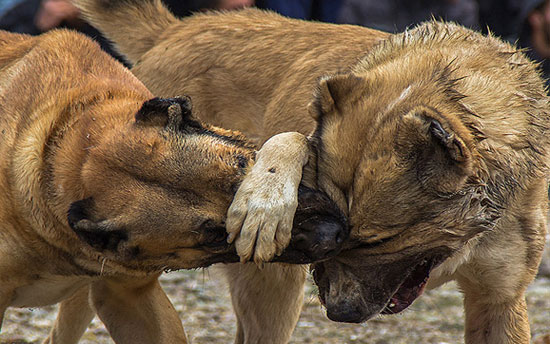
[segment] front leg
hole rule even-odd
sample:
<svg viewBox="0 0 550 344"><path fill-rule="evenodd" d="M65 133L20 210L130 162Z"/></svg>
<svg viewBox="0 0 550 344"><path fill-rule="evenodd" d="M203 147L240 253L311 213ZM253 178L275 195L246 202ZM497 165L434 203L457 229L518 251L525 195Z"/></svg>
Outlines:
<svg viewBox="0 0 550 344"><path fill-rule="evenodd" d="M159 284L158 275L132 279L109 278L92 284L91 293L91 298L97 314L105 325L114 341L118 344L152 344L156 343L169 344L180 344L187 343L183 327L176 311Z"/></svg>
<svg viewBox="0 0 550 344"><path fill-rule="evenodd" d="M308 266L300 265L291 265L275 263L267 264L261 269L253 263L237 264L227 264L220 267L224 270L230 289L233 307L237 318L237 330L235 344L283 344L288 343L298 321L302 307L304 294L303 290Z"/></svg>
<svg viewBox="0 0 550 344"><path fill-rule="evenodd" d="M464 294L464 300L466 320L466 333L465 338L467 344L528 344L530 340L530 330L525 299L525 291L536 275L544 247L547 224L547 182L543 178L534 182L522 195L518 193L515 203L509 206L509 215L500 218L497 227L482 237L470 254L470 261L457 269L457 281Z"/></svg>
<svg viewBox="0 0 550 344"><path fill-rule="evenodd" d="M45 340L43 344L53 344L57 343L62 344L76 344L84 333L87 327L94 317L95 314L89 303L89 286L85 286L77 291L76 293L67 299L61 302L56 320L54 326L51 331L49 337Z"/></svg>
<svg viewBox="0 0 550 344"><path fill-rule="evenodd" d="M456 280L464 295L465 327L465 344L530 344L530 330L525 299L525 291L528 285L535 277L536 267L528 268L525 264L525 253L520 251L521 245L512 246L508 244L511 240L499 240L488 235L482 239L476 248L477 255L469 262L457 270ZM535 261L540 261L540 255Z"/></svg>
<svg viewBox="0 0 550 344"><path fill-rule="evenodd" d="M274 136L267 141L257 155L257 160L245 178L237 192L233 202L229 208L226 228L229 234L228 242L235 240L236 248L242 262L249 261L252 256L255 262L259 263L271 260L275 254L279 255L290 243L293 219L298 203L297 198L298 188L302 175L302 170L307 162L309 153L306 137L301 134L294 133L284 133Z"/></svg>
<svg viewBox="0 0 550 344"><path fill-rule="evenodd" d="M525 291L529 283L534 279L536 272L536 266L529 267L525 265L526 253L521 251L522 245L510 245L511 240L500 240L488 235L481 240L476 249L477 255L469 262L457 270L457 282L464 295L465 327L465 344L530 344L530 329L525 298ZM538 264L540 258L540 254L533 256L533 265Z"/></svg>
<svg viewBox="0 0 550 344"><path fill-rule="evenodd" d="M4 291L0 291L0 334L1 332L4 315L6 310L9 306L12 298L13 293L11 292Z"/></svg>
<svg viewBox="0 0 550 344"><path fill-rule="evenodd" d="M495 304L488 304L484 302L476 296L470 295L465 295L464 303L466 316L465 327L465 343L470 344L530 344L530 329L528 319L526 304L524 296L506 302Z"/></svg>

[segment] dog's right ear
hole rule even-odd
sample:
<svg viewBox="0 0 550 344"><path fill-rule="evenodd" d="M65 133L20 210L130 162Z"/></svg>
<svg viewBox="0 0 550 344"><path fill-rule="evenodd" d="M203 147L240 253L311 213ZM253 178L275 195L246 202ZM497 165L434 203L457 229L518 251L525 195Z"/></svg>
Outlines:
<svg viewBox="0 0 550 344"><path fill-rule="evenodd" d="M136 124L146 126L159 126L176 131L181 130L185 125L189 125L190 122L195 122L191 118L191 102L189 97L176 97L174 98L154 98L144 102L142 106L135 116Z"/></svg>
<svg viewBox="0 0 550 344"><path fill-rule="evenodd" d="M320 115L329 113L335 110L341 110L341 106L345 100L352 101L356 99L361 95L364 82L364 79L351 73L349 74L342 74L326 77L320 80L314 101L309 106L309 112L316 120Z"/></svg>
<svg viewBox="0 0 550 344"><path fill-rule="evenodd" d="M125 230L116 228L109 220L97 221L93 221L90 214L93 208L93 198L87 198L71 204L68 213L68 224L78 236L82 240L98 251L109 251L116 252L120 243L127 240L128 236Z"/></svg>
<svg viewBox="0 0 550 344"><path fill-rule="evenodd" d="M404 152L404 158L413 160L416 170L416 174L421 184L428 189L445 194L457 192L464 186L469 177L475 173L475 151L472 137L468 130L458 121L451 116L443 114L434 109L419 106L410 110L402 119L396 141L399 151Z"/></svg>

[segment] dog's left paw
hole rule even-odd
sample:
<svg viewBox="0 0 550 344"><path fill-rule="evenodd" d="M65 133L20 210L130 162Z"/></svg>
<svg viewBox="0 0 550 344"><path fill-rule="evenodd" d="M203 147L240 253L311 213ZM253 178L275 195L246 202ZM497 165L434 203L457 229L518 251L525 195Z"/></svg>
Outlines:
<svg viewBox="0 0 550 344"><path fill-rule="evenodd" d="M241 184L228 211L226 227L229 234L228 241L235 241L236 250L242 262L247 262L252 258L258 264L271 260L275 255L280 255L290 242L294 215L298 204L297 197L298 186L302 177L302 170L308 159L307 139L301 134L292 132L275 135L269 139L258 152L256 162Z"/></svg>

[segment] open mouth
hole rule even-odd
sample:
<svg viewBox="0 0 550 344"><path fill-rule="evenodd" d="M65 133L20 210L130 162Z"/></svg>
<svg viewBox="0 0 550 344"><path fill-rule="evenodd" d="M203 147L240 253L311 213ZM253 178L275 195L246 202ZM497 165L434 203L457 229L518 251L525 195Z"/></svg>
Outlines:
<svg viewBox="0 0 550 344"><path fill-rule="evenodd" d="M435 259L429 260L425 259L412 270L407 277L401 284L395 293L391 297L385 308L380 312L383 314L395 314L404 310L412 304L416 298L417 298L423 293L431 271L435 265Z"/></svg>
<svg viewBox="0 0 550 344"><path fill-rule="evenodd" d="M313 264L312 269L314 280L319 289L319 297L322 305L326 307L328 317L333 321L353 323L363 322L379 314L395 314L404 310L412 304L423 292L432 270L446 259L449 255L447 249L438 249L418 255L383 264L373 260L373 264L366 265L364 260L357 264L346 264L334 259Z"/></svg>
<svg viewBox="0 0 550 344"><path fill-rule="evenodd" d="M430 272L435 265L433 260L424 260L419 264L410 272L405 280L401 284L397 290L389 299L385 307L381 312L383 314L395 314L404 310L412 304L423 292L429 277ZM323 276L325 272L324 266L319 264L315 266L314 276L316 283L323 289L328 290L327 279L318 278L318 276ZM322 305L326 305L326 302L324 293L320 293L319 297Z"/></svg>

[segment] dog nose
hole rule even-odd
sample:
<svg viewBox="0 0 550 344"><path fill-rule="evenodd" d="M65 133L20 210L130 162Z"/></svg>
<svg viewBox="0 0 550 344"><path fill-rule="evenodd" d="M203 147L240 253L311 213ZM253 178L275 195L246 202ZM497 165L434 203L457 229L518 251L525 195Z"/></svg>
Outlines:
<svg viewBox="0 0 550 344"><path fill-rule="evenodd" d="M302 185L299 189L298 197L299 203L294 220L294 225L290 247L294 249L302 252L312 261L318 261L332 257L339 253L345 241L349 236L349 228L345 217L333 201L324 193L317 190L313 190Z"/></svg>
<svg viewBox="0 0 550 344"><path fill-rule="evenodd" d="M344 303L334 307L327 305L327 316L330 320L338 322L355 323L360 323L366 320L366 318L363 313L358 307L354 307L350 305Z"/></svg>
<svg viewBox="0 0 550 344"><path fill-rule="evenodd" d="M313 261L322 260L334 256L340 251L342 244L347 236L345 225L335 219L324 217L312 217L304 221L299 225L300 231L291 240L291 247L302 252Z"/></svg>
<svg viewBox="0 0 550 344"><path fill-rule="evenodd" d="M349 228L345 217L333 201L324 193L320 191L308 188L300 185L298 196L299 204L295 215L291 240L289 248L293 250L301 252L311 262L322 260L335 256L341 251L344 242L349 236Z"/></svg>
<svg viewBox="0 0 550 344"><path fill-rule="evenodd" d="M311 189L301 185L298 194L298 207L295 214L290 244L283 252L281 256L276 257L273 261L297 264L307 264L330 258L337 255L342 249L345 242L349 236L350 231L345 217L336 205L326 194L320 191Z"/></svg>

